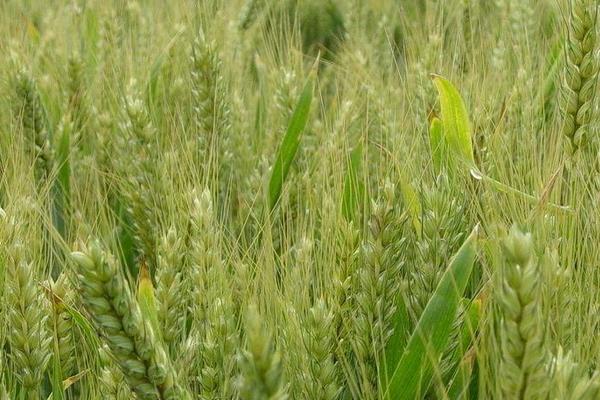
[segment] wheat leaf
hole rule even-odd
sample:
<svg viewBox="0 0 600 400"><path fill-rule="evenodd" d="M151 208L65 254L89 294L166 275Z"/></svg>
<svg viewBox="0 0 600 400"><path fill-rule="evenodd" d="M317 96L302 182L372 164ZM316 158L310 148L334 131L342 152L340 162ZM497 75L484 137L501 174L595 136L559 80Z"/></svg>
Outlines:
<svg viewBox="0 0 600 400"><path fill-rule="evenodd" d="M435 174L439 175L441 171L447 157L446 147L446 143L444 142L442 121L439 118L435 117L431 120L429 132L430 146L431 155Z"/></svg>
<svg viewBox="0 0 600 400"><path fill-rule="evenodd" d="M313 94L314 74L311 73L303 89L289 122L287 130L279 150L272 172L268 188L269 205L271 210L274 208L278 201L286 178L299 146L301 137L308 121Z"/></svg>
<svg viewBox="0 0 600 400"><path fill-rule="evenodd" d="M348 162L348 169L345 176L342 203L342 213L346 220L351 221L355 219L357 213L360 209L360 201L364 193L364 188L359 179L358 173L361 165L363 151L362 144L359 144L350 154Z"/></svg>
<svg viewBox="0 0 600 400"><path fill-rule="evenodd" d="M412 400L420 397L431 381L433 365L431 360L437 360L444 350L447 343L462 295L468 283L476 256L478 227L476 227L456 254L441 279L432 297L429 301L411 336L391 377L385 393L387 399L402 400Z"/></svg>
<svg viewBox="0 0 600 400"><path fill-rule="evenodd" d="M475 163L473 154L472 135L468 114L463 100L455 86L448 80L438 75L432 75L433 80L439 95L441 110L443 134L451 152L470 167L474 167Z"/></svg>

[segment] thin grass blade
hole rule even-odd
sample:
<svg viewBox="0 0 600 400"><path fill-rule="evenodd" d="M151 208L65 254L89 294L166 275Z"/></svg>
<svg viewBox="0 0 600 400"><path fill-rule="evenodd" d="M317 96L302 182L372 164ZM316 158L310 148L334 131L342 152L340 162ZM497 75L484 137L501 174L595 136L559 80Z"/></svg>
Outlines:
<svg viewBox="0 0 600 400"><path fill-rule="evenodd" d="M309 118L313 95L314 77L314 68L305 85L293 112L285 135L279 150L272 172L268 188L268 195L269 205L271 210L275 207L280 197L282 189L299 146L301 137Z"/></svg>

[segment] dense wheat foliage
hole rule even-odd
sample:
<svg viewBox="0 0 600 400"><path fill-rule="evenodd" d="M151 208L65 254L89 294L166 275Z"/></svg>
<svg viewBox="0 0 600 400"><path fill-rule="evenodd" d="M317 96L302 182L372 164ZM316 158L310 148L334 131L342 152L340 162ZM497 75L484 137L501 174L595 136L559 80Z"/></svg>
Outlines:
<svg viewBox="0 0 600 400"><path fill-rule="evenodd" d="M600 6L592 0L0 0L0 400L74 399L409 400L415 399L600 400Z"/></svg>

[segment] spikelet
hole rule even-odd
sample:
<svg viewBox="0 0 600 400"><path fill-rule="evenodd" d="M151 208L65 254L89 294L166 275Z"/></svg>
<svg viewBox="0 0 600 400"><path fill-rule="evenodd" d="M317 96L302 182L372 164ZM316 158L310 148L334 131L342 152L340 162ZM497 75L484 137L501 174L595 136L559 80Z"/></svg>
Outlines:
<svg viewBox="0 0 600 400"><path fill-rule="evenodd" d="M10 347L13 369L19 382L23 387L29 400L39 398L41 385L51 354L50 348L52 337L48 331L49 305L35 278L33 263L25 260L23 245L16 244L12 249L12 259L7 266L7 273L8 277L6 298L8 306L7 322L9 326L8 342Z"/></svg>
<svg viewBox="0 0 600 400"><path fill-rule="evenodd" d="M504 243L504 265L501 272L501 279L497 289L499 332L499 345L501 356L499 371L499 380L504 399L543 399L547 394L546 374L545 367L546 353L544 345L543 321L541 319L541 271L534 253L532 234L522 232L514 225Z"/></svg>
<svg viewBox="0 0 600 400"><path fill-rule="evenodd" d="M199 383L199 390L203 398L210 399L228 398L232 396L234 369L236 365L235 355L239 342L235 306L232 295L232 290L221 254L220 234L214 212L210 192L206 189L200 194L192 193L192 209L190 219L188 242L190 246L188 256L191 282L195 285L191 291L193 300L189 307L193 318L191 338L188 342L188 348L198 356L194 362L200 372Z"/></svg>
<svg viewBox="0 0 600 400"><path fill-rule="evenodd" d="M353 312L353 307L351 303L352 280L357 266L357 259L359 254L360 242L360 233L355 224L344 219L340 219L335 242L336 246L335 250L337 267L333 278L334 292L333 299L334 297L338 310L335 314L337 318L349 317ZM337 321L338 329L342 329L343 321Z"/></svg>
<svg viewBox="0 0 600 400"><path fill-rule="evenodd" d="M206 309L205 289L211 282L207 282L207 274L210 269L215 268L222 268L222 263L220 251L220 241L218 227L216 223L211 195L207 188L199 194L194 190L191 194L192 204L187 241L189 247L187 256L190 270L189 281L193 283L193 288L191 288L193 300L190 300L190 310L195 321L204 321Z"/></svg>
<svg viewBox="0 0 600 400"><path fill-rule="evenodd" d="M308 370L308 376L303 377L302 381L303 385L303 394L305 398L319 400L332 400L337 398L342 389L338 382L339 378L336 363L333 356L335 348L335 320L332 312L328 310L327 306L321 298L309 311L306 325L303 330L303 340L308 360L305 366Z"/></svg>
<svg viewBox="0 0 600 400"><path fill-rule="evenodd" d="M409 303L413 319L417 321L434 291L452 256L458 249L463 241L466 230L466 216L458 199L454 197L448 186L445 175L441 175L438 180L438 184L435 188L425 189L422 202L423 206L423 214L421 218L422 228L422 237L416 240L416 252L419 262L411 273L412 277L410 287L411 298Z"/></svg>
<svg viewBox="0 0 600 400"><path fill-rule="evenodd" d="M574 328L571 318L562 318L561 315L570 315L573 309L573 301L571 289L569 284L572 279L573 272L570 266L564 267L559 264L559 257L557 252L554 248L553 250L547 250L542 259L542 261L545 271L546 292L544 298L546 302L545 307L549 312L556 310L559 314L548 313L549 329L553 332L560 343L568 343L572 336Z"/></svg>
<svg viewBox="0 0 600 400"><path fill-rule="evenodd" d="M102 386L102 392L105 399L110 400L124 400L133 398L134 394L129 387L122 372L114 363L110 355L110 350L106 344L99 348L100 359L103 365L100 371L99 380Z"/></svg>
<svg viewBox="0 0 600 400"><path fill-rule="evenodd" d="M234 398L234 390L233 379L235 375L234 370L236 366L236 353L239 343L237 327L233 304L228 288L215 282L211 290L223 289L223 293L209 295L211 300L206 313L206 323L200 349L202 360L200 375L201 395L202 399L212 399Z"/></svg>
<svg viewBox="0 0 600 400"><path fill-rule="evenodd" d="M58 343L58 356L60 360L61 369L64 379L73 375L76 367L75 348L73 326L70 315L66 308L73 301L74 293L64 272L62 273L57 280L51 287L50 298L53 307L53 326L55 334L55 339Z"/></svg>
<svg viewBox="0 0 600 400"><path fill-rule="evenodd" d="M209 285L203 290L206 304L204 325L202 330L203 334L199 350L202 360L200 372L201 395L203 399L213 399L232 398L234 387L232 383L235 375L236 359L236 352L239 345L239 337L235 307L230 286L222 262L211 266L206 273L206 281Z"/></svg>
<svg viewBox="0 0 600 400"><path fill-rule="evenodd" d="M404 241L398 236L402 231L395 198L395 186L389 182L385 182L383 199L372 205L372 215L369 224L368 238L362 247L360 261L354 285L354 306L356 310L353 321L354 331L351 339L357 364L356 369L359 373L361 395L365 398L373 398L377 392L377 360L381 359L382 352L393 330L391 321L397 307L397 300L402 282L400 274L402 270L401 252Z"/></svg>
<svg viewBox="0 0 600 400"><path fill-rule="evenodd" d="M17 75L15 81L15 88L17 99L17 106L16 115L20 116L24 136L29 143L29 149L35 161L35 168L36 180L39 184L43 184L47 180L51 173L53 165L53 156L49 138L49 128L46 113L40 97L36 83L30 75L22 69Z"/></svg>
<svg viewBox="0 0 600 400"><path fill-rule="evenodd" d="M590 140L590 134L591 124L594 120L594 103L596 96L596 85L600 62L596 53L597 29L597 2L593 0L572 0L566 47L566 65L563 80L562 90L564 123L563 132L570 141L572 152L576 150Z"/></svg>
<svg viewBox="0 0 600 400"><path fill-rule="evenodd" d="M336 359L340 361L340 367L344 369L344 374L354 376L354 368L350 372L343 361L353 359L355 336L354 316L356 312L353 291L356 284L355 279L357 269L360 265L360 253L361 237L360 232L353 223L339 217L339 223L336 234L335 260L337 264L333 274L332 289L329 299L334 317L335 330L337 334L337 347L335 351Z"/></svg>
<svg viewBox="0 0 600 400"><path fill-rule="evenodd" d="M175 228L170 228L159 244L158 253L156 297L159 304L159 319L162 329L163 339L173 356L179 343L183 337L187 305L184 296L183 289L182 274L184 258L185 254L184 249L184 243L182 239Z"/></svg>
<svg viewBox="0 0 600 400"><path fill-rule="evenodd" d="M196 37L192 46L191 71L193 119L196 130L201 160L208 164L215 161L223 155L220 153L227 138L230 127L229 108L226 98L226 88L222 70L222 65L214 44L208 40L201 30Z"/></svg>
<svg viewBox="0 0 600 400"><path fill-rule="evenodd" d="M287 122L292 114L299 94L298 91L300 86L297 82L297 76L293 69L289 69L282 67L277 71L274 78L277 84L274 95L273 103L280 113L283 121Z"/></svg>
<svg viewBox="0 0 600 400"><path fill-rule="evenodd" d="M562 348L559 348L558 353L553 359L550 366L550 373L552 374L551 387L549 400L593 400L600 398L600 373L596 372L590 377L586 370L572 360L571 354L564 354Z"/></svg>
<svg viewBox="0 0 600 400"><path fill-rule="evenodd" d="M126 202L126 206L133 219L134 235L138 249L153 272L156 266L156 241L154 225L156 227L155 205L161 191L157 183L157 172L155 147L156 143L156 130L152 122L146 106L136 88L136 81L131 81L124 104L125 115L120 127L122 134L121 153L117 159L117 170L127 178L123 185L123 192Z"/></svg>
<svg viewBox="0 0 600 400"><path fill-rule="evenodd" d="M102 333L110 349L114 355L129 385L141 399L180 399L189 396L178 384L168 355L149 322L144 320L139 307L133 296L127 283L122 276L112 255L105 253L97 242L92 242L84 252L73 252L71 255L78 268L80 286L84 305L93 318L97 327Z"/></svg>
<svg viewBox="0 0 600 400"><path fill-rule="evenodd" d="M247 345L239 360L241 373L238 383L241 400L286 400L288 396L283 376L283 369L281 355L277 350L271 333L265 328L264 323L255 305L250 305L246 313L246 331Z"/></svg>

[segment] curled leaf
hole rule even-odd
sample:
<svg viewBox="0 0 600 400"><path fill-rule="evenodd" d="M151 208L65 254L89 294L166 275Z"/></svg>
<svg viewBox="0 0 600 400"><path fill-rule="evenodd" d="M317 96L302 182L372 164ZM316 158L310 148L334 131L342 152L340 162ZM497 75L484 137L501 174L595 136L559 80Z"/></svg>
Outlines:
<svg viewBox="0 0 600 400"><path fill-rule="evenodd" d="M452 154L471 168L475 166L475 162L473 153L472 136L471 128L469 119L465 104L460 94L454 85L448 80L438 75L433 74L432 77L439 95L441 110L443 132L443 136Z"/></svg>

